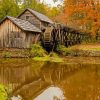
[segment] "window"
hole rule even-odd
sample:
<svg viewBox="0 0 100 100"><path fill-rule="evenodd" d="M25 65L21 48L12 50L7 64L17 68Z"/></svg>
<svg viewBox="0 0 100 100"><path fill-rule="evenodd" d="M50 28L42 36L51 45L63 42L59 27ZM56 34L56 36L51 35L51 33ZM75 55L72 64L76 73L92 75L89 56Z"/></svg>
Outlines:
<svg viewBox="0 0 100 100"><path fill-rule="evenodd" d="M29 16L26 16L26 20L30 19L29 18Z"/></svg>

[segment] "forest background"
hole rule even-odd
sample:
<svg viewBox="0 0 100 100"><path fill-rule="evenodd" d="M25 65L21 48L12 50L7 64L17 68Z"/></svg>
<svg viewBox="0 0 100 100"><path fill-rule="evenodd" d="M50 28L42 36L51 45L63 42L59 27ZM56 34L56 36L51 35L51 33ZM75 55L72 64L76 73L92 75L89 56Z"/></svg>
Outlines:
<svg viewBox="0 0 100 100"><path fill-rule="evenodd" d="M54 4L55 3L59 1L62 3L54 7L54 6L47 5L44 0L41 3L40 0L0 0L0 20L1 20L6 16L13 16L15 17L20 13L26 8L31 8L39 12L44 14L50 18L54 21L58 23L60 23L79 30L85 31L89 34L90 34L94 37L96 37L96 35L100 35L100 0L53 0Z"/></svg>

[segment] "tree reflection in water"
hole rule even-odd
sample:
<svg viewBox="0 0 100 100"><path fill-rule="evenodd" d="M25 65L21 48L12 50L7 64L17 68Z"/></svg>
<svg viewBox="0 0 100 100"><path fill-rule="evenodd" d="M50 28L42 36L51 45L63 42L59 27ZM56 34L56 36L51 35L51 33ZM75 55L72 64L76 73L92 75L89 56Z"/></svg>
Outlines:
<svg viewBox="0 0 100 100"><path fill-rule="evenodd" d="M85 57L87 58L73 58L75 59L70 58L66 58L65 62L63 63L40 62L36 62L31 59L8 59L0 60L0 83L10 87L12 91L9 91L12 93L8 93L12 96L15 95L19 95L25 100L32 100L40 95L44 91L49 87L53 85L54 86L58 86L64 92L64 96L69 100L100 100L100 58L89 58ZM56 96L52 99L58 99Z"/></svg>

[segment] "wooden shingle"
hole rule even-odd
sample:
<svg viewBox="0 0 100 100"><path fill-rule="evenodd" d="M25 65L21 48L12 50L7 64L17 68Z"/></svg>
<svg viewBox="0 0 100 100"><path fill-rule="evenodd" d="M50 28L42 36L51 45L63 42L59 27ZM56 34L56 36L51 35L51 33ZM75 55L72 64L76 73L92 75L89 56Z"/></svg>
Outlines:
<svg viewBox="0 0 100 100"><path fill-rule="evenodd" d="M32 9L28 8L24 10L18 17L18 18L27 10L37 17L38 19L44 22L46 22L51 24L55 23L53 21L43 14L40 13Z"/></svg>
<svg viewBox="0 0 100 100"><path fill-rule="evenodd" d="M38 32L40 33L42 31L34 25L27 21L20 19L8 16L4 19L4 20L8 18L10 20L20 28L25 31ZM3 22L2 20L0 24Z"/></svg>

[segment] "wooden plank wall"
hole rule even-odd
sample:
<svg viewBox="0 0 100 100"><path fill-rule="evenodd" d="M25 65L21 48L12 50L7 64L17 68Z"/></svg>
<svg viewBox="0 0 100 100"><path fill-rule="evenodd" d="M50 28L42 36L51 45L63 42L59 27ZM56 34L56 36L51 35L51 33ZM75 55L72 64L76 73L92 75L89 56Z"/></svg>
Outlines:
<svg viewBox="0 0 100 100"><path fill-rule="evenodd" d="M25 33L19 28L8 19L4 21L0 26L0 47L6 48L7 47L16 47L20 48L24 47Z"/></svg>
<svg viewBox="0 0 100 100"><path fill-rule="evenodd" d="M41 29L42 28L43 28L47 27L49 23L45 22L44 22L39 19L34 15L28 11L26 11L18 18L29 21L31 23L37 27ZM26 16L29 16L29 19L26 19Z"/></svg>
<svg viewBox="0 0 100 100"><path fill-rule="evenodd" d="M37 42L34 40L37 36L37 34L33 32L26 32L22 30L14 24L8 19L6 19L0 26L0 48L30 48L30 47L32 44L33 43Z"/></svg>

